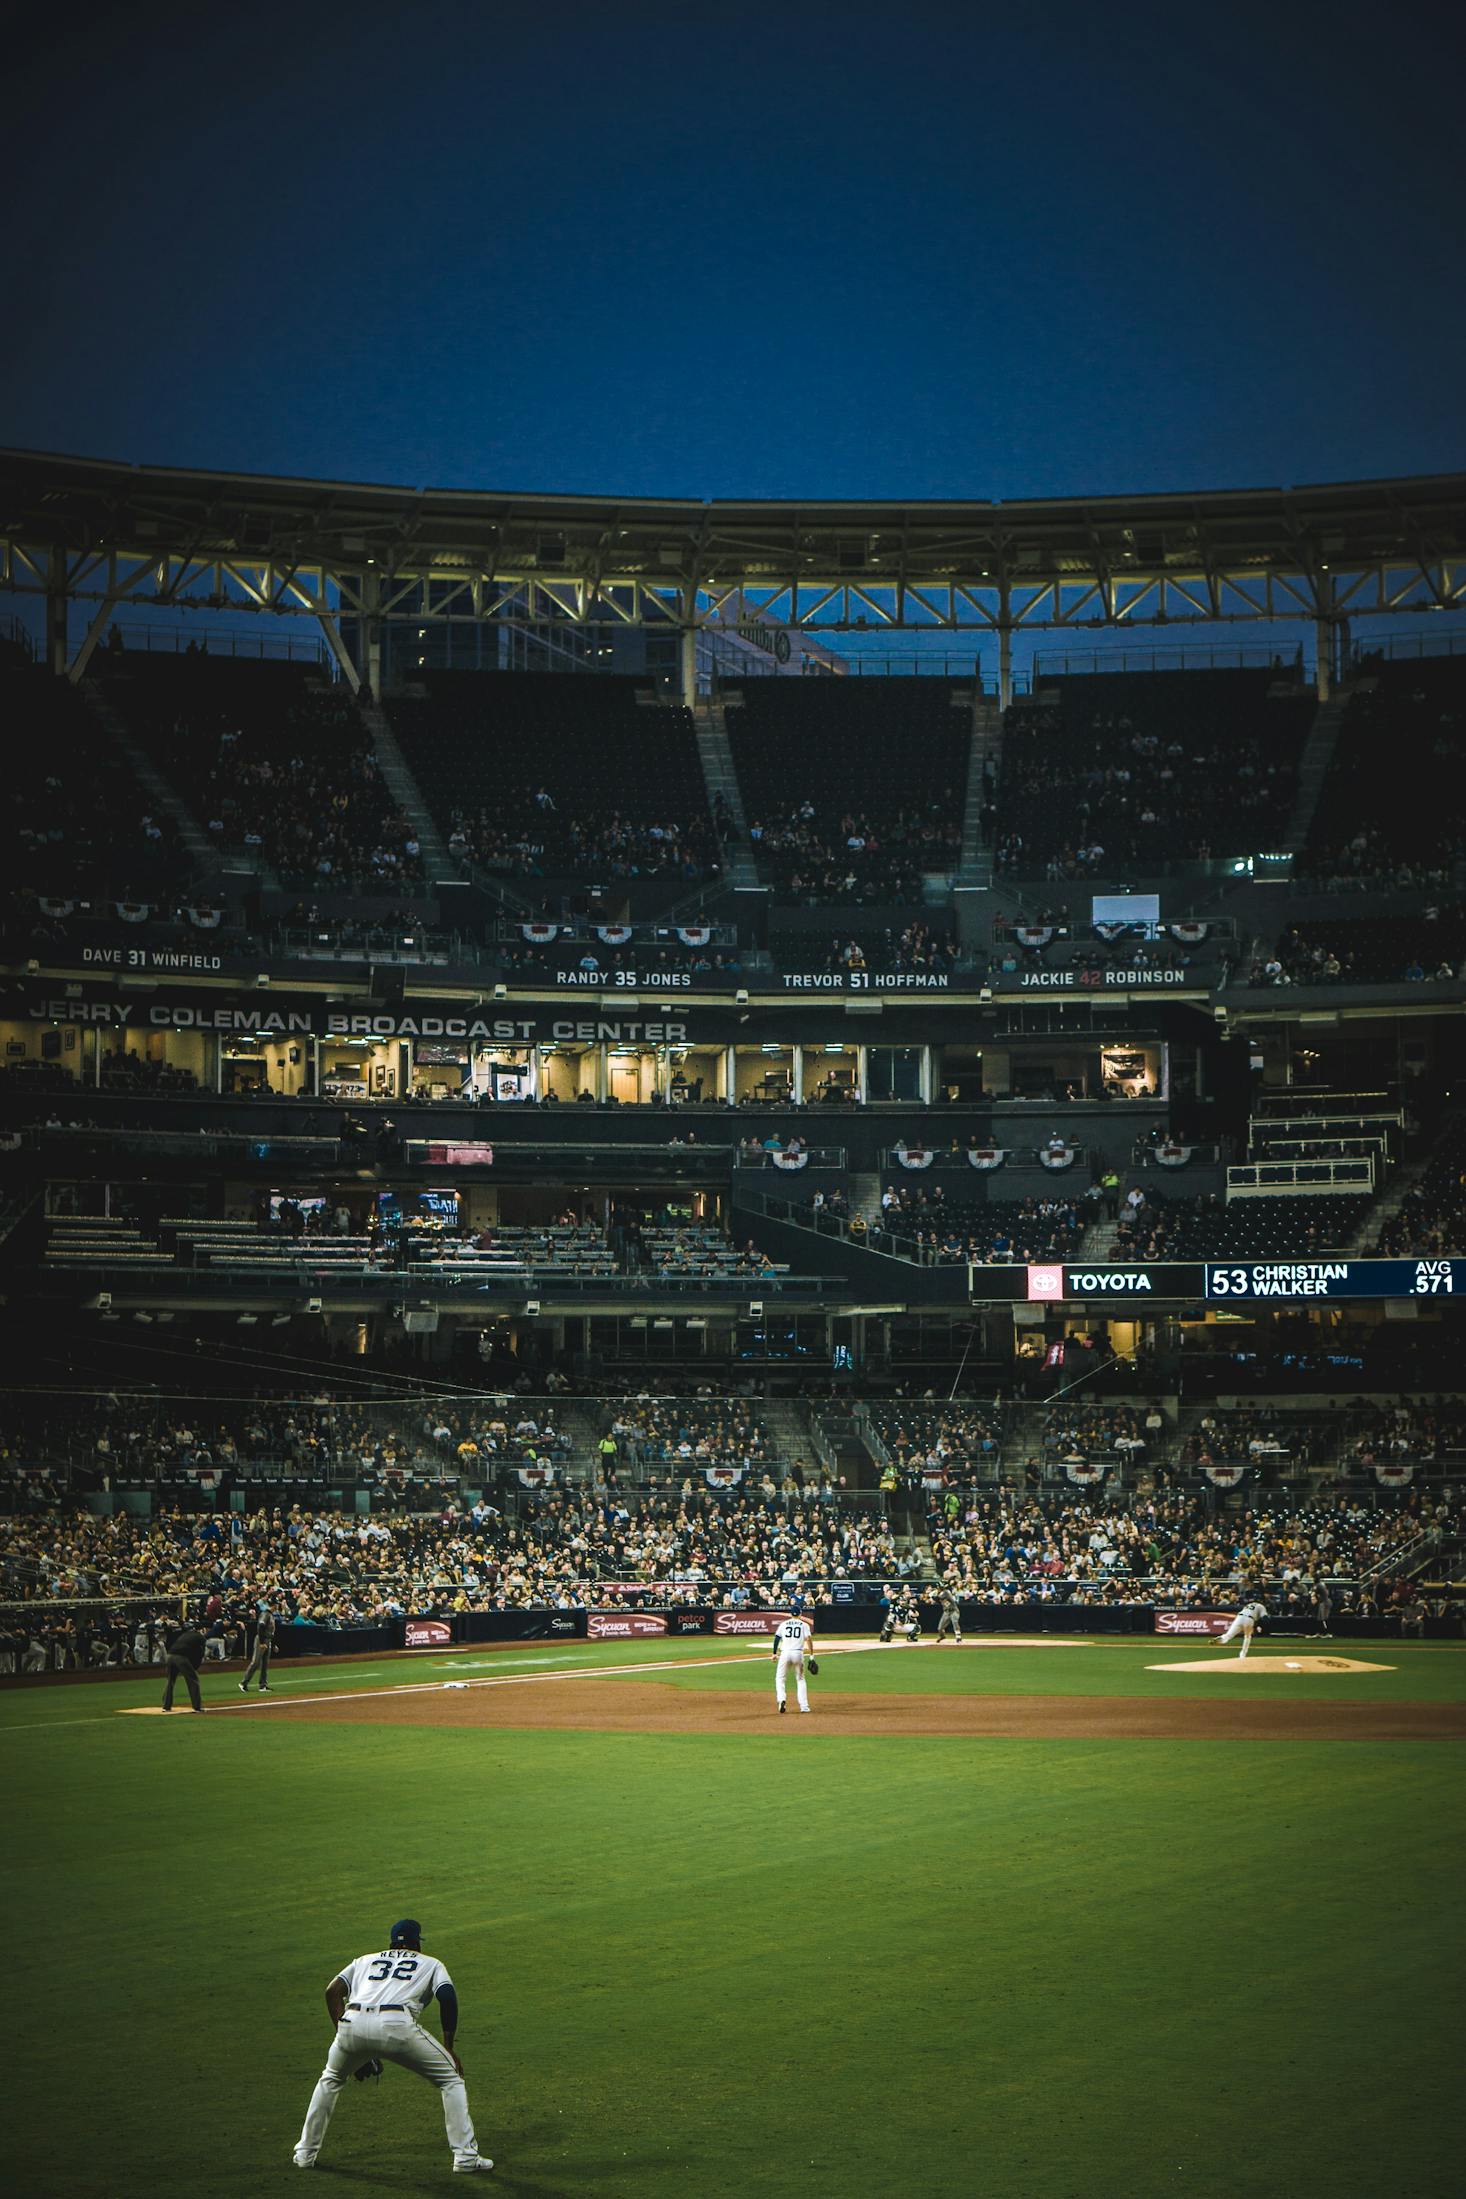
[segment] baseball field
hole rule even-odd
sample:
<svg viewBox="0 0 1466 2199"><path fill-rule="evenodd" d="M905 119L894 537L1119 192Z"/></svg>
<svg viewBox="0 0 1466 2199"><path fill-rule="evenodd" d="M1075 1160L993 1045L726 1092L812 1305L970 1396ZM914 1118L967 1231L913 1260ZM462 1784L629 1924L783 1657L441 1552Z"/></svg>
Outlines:
<svg viewBox="0 0 1466 2199"><path fill-rule="evenodd" d="M456 1978L470 2104L503 2189L533 2199L992 2194L994 2199L1454 2193L1458 2188L1465 1650L1448 1645L1257 1643L1250 1666L1190 1641L1053 1641L822 1650L810 1717L774 1715L769 1656L748 1641L545 1646L277 1669L271 1698L242 1700L231 1676L205 1670L206 1717L158 1715L159 1679L98 1680L0 1693L8 1771L4 1879L20 1978L12 2025L8 2182L16 2194L175 2199L282 2192L298 2177L289 2155L329 2039L324 1984L409 1913ZM314 2175L366 2194L441 2189L451 2168L434 2091L392 2068L379 2085L348 2085Z"/></svg>

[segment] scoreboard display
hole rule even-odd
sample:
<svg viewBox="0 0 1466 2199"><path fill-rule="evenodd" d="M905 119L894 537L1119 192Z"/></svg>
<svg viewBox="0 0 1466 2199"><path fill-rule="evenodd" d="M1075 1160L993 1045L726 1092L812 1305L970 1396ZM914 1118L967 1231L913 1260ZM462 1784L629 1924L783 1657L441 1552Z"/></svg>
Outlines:
<svg viewBox="0 0 1466 2199"><path fill-rule="evenodd" d="M1466 1294L1466 1260L1448 1259L1375 1259L1299 1262L1207 1263L1205 1270L1205 1298L1213 1302L1316 1298L1335 1299L1355 1297L1376 1299Z"/></svg>
<svg viewBox="0 0 1466 2199"><path fill-rule="evenodd" d="M1347 1299L1466 1298L1466 1259L1450 1257L1431 1259L1354 1259L1299 1261L1170 1262L1120 1265L1098 1263L970 1265L969 1296L976 1302L1062 1303L1067 1302L1135 1304L1187 1301L1219 1305Z"/></svg>

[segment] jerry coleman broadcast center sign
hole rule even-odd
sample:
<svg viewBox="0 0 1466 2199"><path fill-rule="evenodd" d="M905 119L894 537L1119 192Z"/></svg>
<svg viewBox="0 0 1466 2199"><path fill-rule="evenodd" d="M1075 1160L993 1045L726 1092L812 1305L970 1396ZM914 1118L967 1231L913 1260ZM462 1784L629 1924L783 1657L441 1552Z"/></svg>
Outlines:
<svg viewBox="0 0 1466 2199"><path fill-rule="evenodd" d="M1466 1259L1452 1257L1426 1260L1392 1259L1233 1263L1168 1262L1143 1265L1034 1264L991 1267L972 1265L969 1270L970 1297L978 1302L1087 1303L1110 1301L1133 1305L1177 1300L1229 1304L1317 1299L1409 1299L1466 1297Z"/></svg>

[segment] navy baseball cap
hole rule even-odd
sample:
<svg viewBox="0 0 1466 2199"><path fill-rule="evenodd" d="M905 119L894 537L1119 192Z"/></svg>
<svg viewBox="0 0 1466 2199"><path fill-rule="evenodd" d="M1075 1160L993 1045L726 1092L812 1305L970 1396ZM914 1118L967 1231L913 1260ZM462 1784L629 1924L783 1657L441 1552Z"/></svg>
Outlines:
<svg viewBox="0 0 1466 2199"><path fill-rule="evenodd" d="M415 1945L421 1941L422 1929L418 1921L408 1918L395 1922L391 1929L389 1944L394 1946L402 1944Z"/></svg>

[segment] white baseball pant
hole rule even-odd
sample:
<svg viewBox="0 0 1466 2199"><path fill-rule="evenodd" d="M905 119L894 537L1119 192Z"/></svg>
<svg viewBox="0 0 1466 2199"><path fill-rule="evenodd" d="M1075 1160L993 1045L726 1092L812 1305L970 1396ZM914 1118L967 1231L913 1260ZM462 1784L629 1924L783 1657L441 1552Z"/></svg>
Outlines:
<svg viewBox="0 0 1466 2199"><path fill-rule="evenodd" d="M1222 1645L1228 1644L1238 1638L1239 1634L1242 1638L1242 1647L1239 1653L1239 1658L1245 1658L1248 1653L1255 1628L1255 1622L1252 1618L1238 1615L1232 1621L1219 1639Z"/></svg>
<svg viewBox="0 0 1466 2199"><path fill-rule="evenodd" d="M781 1705L785 1704L787 1692L787 1674L791 1668L794 1672L798 1706L801 1712L809 1711L804 1654L802 1650L785 1647L780 1650L776 1665L775 1678L776 1701Z"/></svg>
<svg viewBox="0 0 1466 2199"><path fill-rule="evenodd" d="M348 2011L341 2019L321 2076L313 2093L294 2156L297 2166L314 2163L344 2085L361 2064L374 2056L410 2069L440 2088L445 2126L455 2165L468 2166L477 2157L477 2144L469 2112L466 2085L446 2049L407 2012Z"/></svg>

